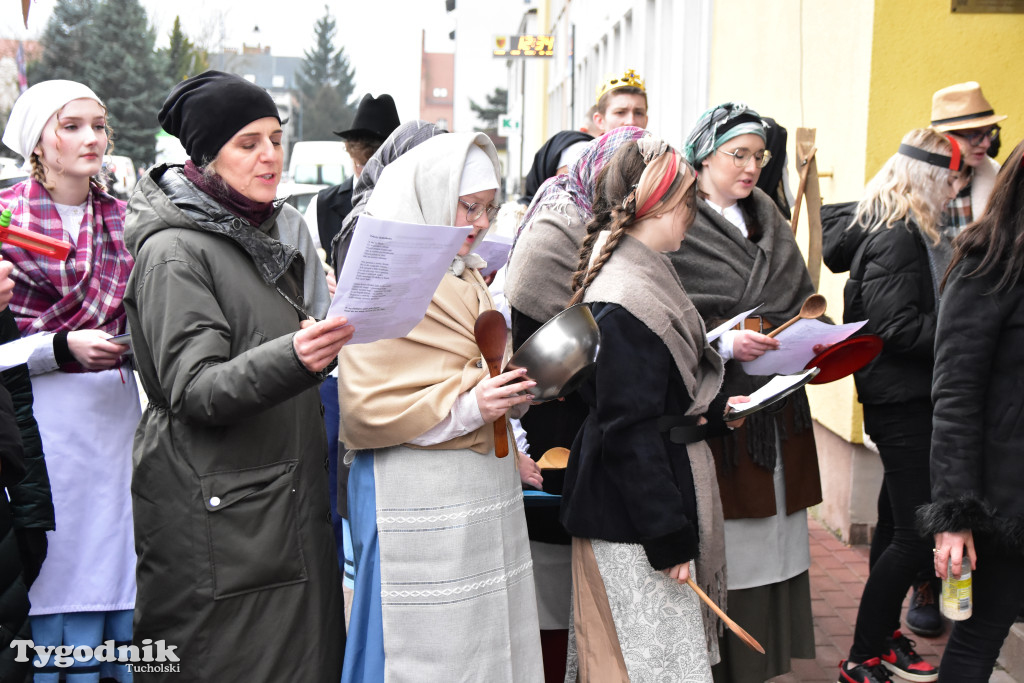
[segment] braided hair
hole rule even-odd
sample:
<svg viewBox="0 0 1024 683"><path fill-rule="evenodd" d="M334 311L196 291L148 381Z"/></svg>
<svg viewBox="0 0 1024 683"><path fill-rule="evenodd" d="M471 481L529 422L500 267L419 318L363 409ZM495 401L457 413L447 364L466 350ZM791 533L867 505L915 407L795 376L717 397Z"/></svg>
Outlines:
<svg viewBox="0 0 1024 683"><path fill-rule="evenodd" d="M676 164L676 152L662 142L651 138L627 143L618 149L596 179L594 191L594 216L587 224L587 233L580 251L580 259L570 283L573 293L569 306L582 302L588 288L600 272L629 228L637 223L638 203L642 197L645 205L639 208L641 217L673 211L681 201L692 211L697 201L697 184L687 166ZM607 230L608 235L597 257L591 260L599 235ZM650 167L656 175L649 179L643 173Z"/></svg>

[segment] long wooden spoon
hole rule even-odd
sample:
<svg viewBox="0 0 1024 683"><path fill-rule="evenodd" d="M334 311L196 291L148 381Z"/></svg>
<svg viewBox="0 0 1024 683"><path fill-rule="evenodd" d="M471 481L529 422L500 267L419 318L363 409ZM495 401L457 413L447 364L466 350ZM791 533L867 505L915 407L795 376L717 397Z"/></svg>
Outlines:
<svg viewBox="0 0 1024 683"><path fill-rule="evenodd" d="M710 599L694 581L689 577L686 582L704 602L720 617L727 627L731 630L747 645L752 649L764 655L765 651L761 644L734 621L726 615L724 611Z"/></svg>
<svg viewBox="0 0 1024 683"><path fill-rule="evenodd" d="M773 329L766 335L769 337L774 337L779 333L801 319L816 319L825 313L827 306L827 301L823 295L817 294L812 294L804 302L797 316Z"/></svg>
<svg viewBox="0 0 1024 683"><path fill-rule="evenodd" d="M491 378L501 373L501 366L506 346L508 332L504 316L498 311L490 310L484 312L477 318L474 328L474 337L488 368ZM495 455L499 458L505 458L508 454L508 441L505 415L494 422Z"/></svg>

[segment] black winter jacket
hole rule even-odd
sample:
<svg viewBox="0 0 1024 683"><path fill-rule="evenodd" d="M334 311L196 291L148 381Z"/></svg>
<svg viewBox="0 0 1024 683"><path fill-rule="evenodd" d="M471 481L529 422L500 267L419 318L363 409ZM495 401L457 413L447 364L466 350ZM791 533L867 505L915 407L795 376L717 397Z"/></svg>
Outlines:
<svg viewBox="0 0 1024 683"><path fill-rule="evenodd" d="M655 422L665 415L683 415L692 403L670 353L663 341L627 310L619 306L600 319L602 342L594 373L579 390L590 411L574 442L566 474L561 509L561 522L573 537L594 538L615 542L642 544L652 568L661 570L693 559L699 554L696 498L686 445L671 442L666 433L659 432ZM726 399L723 395L708 407L709 428L721 433L727 431L722 420ZM594 304L595 315L610 304Z"/></svg>
<svg viewBox="0 0 1024 683"><path fill-rule="evenodd" d="M1002 272L979 277L965 277L981 263L979 256L970 256L953 266L947 282L938 317L935 371L931 474L933 502L918 513L923 532L930 533L970 529L977 536L985 537L1012 553L1024 555L1024 373L1024 283L1018 282L1011 290L989 294Z"/></svg>
<svg viewBox="0 0 1024 683"><path fill-rule="evenodd" d="M858 226L849 227L853 220L856 202L822 208L823 242L823 261L834 273L851 272L844 289L844 323L869 320L860 332L878 334L885 343L880 356L854 375L860 402L867 404L886 404L928 399L931 394L933 355L937 310L934 284L924 237L913 222L901 221L888 228L883 226L869 232Z"/></svg>
<svg viewBox="0 0 1024 683"><path fill-rule="evenodd" d="M37 426L32 411L32 392L27 366L21 365L0 374L0 681L23 681L29 670L29 663L14 662L16 651L9 646L13 638L30 638L28 587L37 574L45 553L45 531L54 529L54 516L49 483ZM0 343L17 339L20 335L9 308L0 312Z"/></svg>
<svg viewBox="0 0 1024 683"><path fill-rule="evenodd" d="M326 252L328 265L336 268L335 253L331 243L341 230L343 222L352 209L353 188L354 180L351 176L340 184L320 191L317 196L317 225L321 246Z"/></svg>

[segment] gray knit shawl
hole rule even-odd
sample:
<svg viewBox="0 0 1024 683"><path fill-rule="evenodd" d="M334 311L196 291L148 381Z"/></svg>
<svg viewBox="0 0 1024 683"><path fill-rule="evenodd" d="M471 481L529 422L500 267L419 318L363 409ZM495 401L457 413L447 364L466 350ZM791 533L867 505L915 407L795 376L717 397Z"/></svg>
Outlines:
<svg viewBox="0 0 1024 683"><path fill-rule="evenodd" d="M774 326L783 323L797 314L803 302L814 290L803 258L788 223L771 200L757 187L744 203L761 233L752 241L704 201L699 201L698 214L680 249L669 256L688 295L708 326L712 327L733 316L762 304L758 313ZM749 417L746 426L754 460L767 469L775 468L774 434L769 420L778 417L764 411ZM728 395L748 395L771 378L747 376L737 360L727 362L724 390ZM800 391L791 398L797 409L798 432L810 427L810 416L805 392Z"/></svg>
<svg viewBox="0 0 1024 683"><path fill-rule="evenodd" d="M607 302L622 306L662 340L670 352L693 404L686 414L695 416L704 414L718 393L722 381L723 365L721 357L708 343L704 324L667 257L650 249L627 234L623 237L586 292L584 302ZM686 445L693 478L697 506L699 538L699 554L696 560L696 580L716 603L723 604L726 597L724 523L714 461L705 441ZM717 618L704 606L706 635L710 646L718 632Z"/></svg>

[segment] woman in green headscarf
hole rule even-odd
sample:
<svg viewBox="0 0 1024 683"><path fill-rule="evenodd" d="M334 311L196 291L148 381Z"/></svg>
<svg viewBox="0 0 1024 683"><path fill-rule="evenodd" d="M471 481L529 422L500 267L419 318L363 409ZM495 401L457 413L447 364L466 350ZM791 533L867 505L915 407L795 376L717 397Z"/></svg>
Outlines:
<svg viewBox="0 0 1024 683"><path fill-rule="evenodd" d="M763 681L789 671L791 657L814 658L814 641L808 571L810 563L806 508L821 501L820 481L807 396L802 390L791 396L780 410L767 410L749 417L745 428L708 441L716 460L725 524L729 614L765 646L766 656L751 652L733 634L721 639L722 663L712 669L717 683ZM686 291L709 328L759 305L758 316L721 337L717 349L727 361L723 392L727 395L748 395L771 378L748 376L740 365L779 346L763 332L795 316L805 298L815 291L789 226L771 199L755 186L763 166L770 160L762 117L742 103L724 103L705 112L688 138L684 154L698 172L699 199L696 219L681 249L670 255Z"/></svg>

